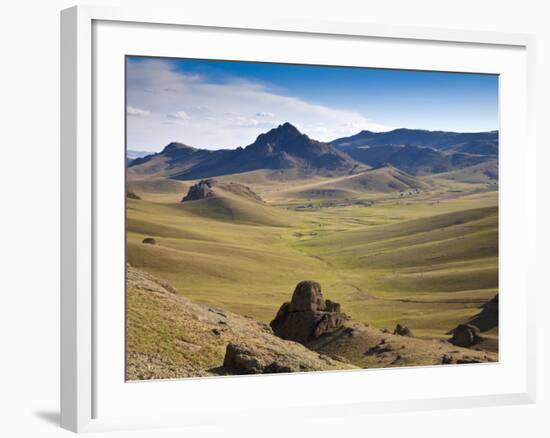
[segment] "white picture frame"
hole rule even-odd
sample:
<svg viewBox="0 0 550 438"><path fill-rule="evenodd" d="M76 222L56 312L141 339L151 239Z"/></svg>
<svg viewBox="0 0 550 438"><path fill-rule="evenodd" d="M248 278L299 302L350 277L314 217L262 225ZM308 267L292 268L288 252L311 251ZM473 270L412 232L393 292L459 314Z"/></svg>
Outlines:
<svg viewBox="0 0 550 438"><path fill-rule="evenodd" d="M103 246L99 243L104 227L98 205L104 202L102 185L109 178L119 182L124 172L124 166L117 167L119 149L97 155L97 142L103 135L96 125L102 121L101 98L96 92L102 71L93 61L101 58L104 38L97 25L105 22L113 57L125 52L124 44L118 44L116 25L148 28L150 33L175 32L179 29L198 30L202 33L233 31L252 42L267 32L270 38L336 38L359 42L365 40L395 44L444 46L448 44L467 48L512 53L509 77L518 79L517 92L504 96L504 105L517 100L520 119L511 127L512 114L501 108L501 127L521 148L503 150L502 161L519 163L519 170L512 178L502 174L501 191L512 198L525 199L525 205L535 205L535 143L533 138L534 78L535 39L532 35L377 25L362 23L316 22L305 20L246 17L230 21L214 16L196 16L190 11L137 10L90 6L77 6L61 12L61 383L61 426L75 432L201 424L211 421L222 422L236 417L259 416L274 420L301 417L366 413L530 403L535 401L535 321L533 277L527 262L514 259L513 253L535 244L535 216L528 208L506 210L506 198L501 208L505 227L500 242L511 255L500 263L501 285L513 284L518 294L508 301L501 296L502 305L521 313L517 338L517 364L511 374L502 373L503 391L498 391L488 384L486 392L476 394L457 390L448 394L441 388L430 396L416 396L414 390L400 397L397 392L388 398L352 396L351 390L366 372L375 391L376 380L387 379L388 373L394 373L396 382L407 382L413 371L371 370L342 373L313 373L305 375L236 377L229 379L187 380L185 391L216 391L218 386L243 392L238 407L224 411L223 407L211 406L208 413L198 401L193 412L182 407L169 411L161 405L147 408L147 415L132 414L104 407L106 355L97 355L98 351L116 351L117 344L107 347L101 329L112 323L114 330L124 330L102 312L104 300L97 301L98 287L103 291L112 278L101 267ZM317 400L314 391L311 397L298 397L295 405L261 410L247 394L260 394L264 390L276 390L285 379L299 388L323 382L329 394L339 378L343 388L350 388L350 397L329 405ZM115 375L121 386L136 387L146 385L150 394L160 385L171 398L181 390L181 382L124 383L124 375ZM437 368L424 367L415 371L414 379L446 379ZM487 367L468 367L467 376L492 372ZM509 231L520 225L526 230L521 243ZM454 69L468 71L472 68L455 59ZM109 396L117 405L123 395L114 391ZM506 368L511 362L504 359L495 370ZM149 38L150 50L161 40ZM453 379L467 378L465 372L459 371ZM133 388L131 395L134 399L141 393ZM504 380L514 383L504 388ZM502 73L497 68L490 73Z"/></svg>

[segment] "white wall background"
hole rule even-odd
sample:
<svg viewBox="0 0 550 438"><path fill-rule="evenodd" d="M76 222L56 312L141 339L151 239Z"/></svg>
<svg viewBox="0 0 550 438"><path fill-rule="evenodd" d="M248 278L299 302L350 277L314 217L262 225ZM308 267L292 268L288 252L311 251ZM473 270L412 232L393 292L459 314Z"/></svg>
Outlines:
<svg viewBox="0 0 550 438"><path fill-rule="evenodd" d="M57 437L71 434L58 428L59 378L59 117L59 10L73 5L72 0L26 1L3 3L0 24L0 167L0 437ZM192 8L229 17L239 14L261 15L411 25L535 33L538 39L537 68L537 126L539 134L538 176L539 184L538 198L539 234L537 253L538 289L538 401L537 405L352 417L337 419L321 419L283 424L235 424L222 429L211 427L195 429L111 433L105 436L130 436L157 437L174 436L275 437L285 436L445 437L518 436L541 437L550 434L550 399L548 339L546 317L550 310L549 281L544 276L548 266L549 224L547 165L550 145L543 143L545 129L548 125L548 111L550 67L550 14L544 1L462 0L458 3L435 0L341 0L333 2L285 0L259 1L236 0L222 1L157 0L153 1L95 1L99 4Z"/></svg>

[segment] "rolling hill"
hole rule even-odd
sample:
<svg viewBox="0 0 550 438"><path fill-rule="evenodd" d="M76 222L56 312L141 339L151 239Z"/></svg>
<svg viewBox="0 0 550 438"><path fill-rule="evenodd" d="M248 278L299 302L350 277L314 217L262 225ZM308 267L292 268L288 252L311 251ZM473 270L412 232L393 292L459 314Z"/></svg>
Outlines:
<svg viewBox="0 0 550 438"><path fill-rule="evenodd" d="M368 170L356 175L351 176L334 183L334 186L338 188L344 188L361 192L386 192L401 191L415 189L420 189L425 190L429 188L429 185L422 181L391 165L388 165Z"/></svg>
<svg viewBox="0 0 550 438"><path fill-rule="evenodd" d="M367 170L357 174L345 176L302 186L286 191L287 195L291 194L295 197L314 198L351 197L365 193L383 193L398 192L412 190L428 190L431 185L391 165L387 165L376 168Z"/></svg>
<svg viewBox="0 0 550 438"><path fill-rule="evenodd" d="M497 160L490 160L479 164L441 174L437 176L449 180L471 183L494 183L498 182L499 169Z"/></svg>
<svg viewBox="0 0 550 438"><path fill-rule="evenodd" d="M299 224L299 219L292 216L286 211L266 204L262 199L247 186L232 182L224 182L214 179L202 180L190 187L187 194L182 198L182 202L178 208L194 215L216 220L222 220L235 223L270 226L287 226Z"/></svg>

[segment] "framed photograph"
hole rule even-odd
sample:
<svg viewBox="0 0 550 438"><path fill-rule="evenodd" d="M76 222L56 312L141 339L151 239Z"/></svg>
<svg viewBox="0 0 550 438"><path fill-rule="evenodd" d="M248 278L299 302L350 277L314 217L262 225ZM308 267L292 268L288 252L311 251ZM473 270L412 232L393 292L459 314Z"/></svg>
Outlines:
<svg viewBox="0 0 550 438"><path fill-rule="evenodd" d="M534 240L535 147L532 136L534 36L343 23L251 19L233 22L171 12L76 7L62 11L62 322L62 426L75 432L201 424L254 416L283 422L287 418L534 402L535 393L533 283L529 256Z"/></svg>

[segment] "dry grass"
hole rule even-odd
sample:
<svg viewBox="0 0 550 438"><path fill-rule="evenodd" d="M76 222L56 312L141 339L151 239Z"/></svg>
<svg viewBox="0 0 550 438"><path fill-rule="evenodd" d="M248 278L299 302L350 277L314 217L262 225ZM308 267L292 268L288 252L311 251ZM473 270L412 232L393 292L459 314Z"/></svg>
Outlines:
<svg viewBox="0 0 550 438"><path fill-rule="evenodd" d="M328 295L340 302L354 318L379 328L392 327L398 322L406 323L417 335L444 338L450 329L474 316L481 302L494 296L498 289L498 220L497 193L486 184L430 178L416 178L428 185L430 189L404 199L398 192L354 192L355 199L374 200L372 207L352 204L334 207L317 207L324 199L301 198L296 194L320 185L331 185L326 178L315 177L311 180L293 180L292 175L258 171L245 174L220 177L227 182L232 180L246 184L268 201L266 205L229 195L207 202L199 201L186 205L179 202L185 191L179 192L173 183L132 181L133 188L144 200L128 200L128 262L169 280L184 295L195 301L223 307L236 313L268 322L299 280L312 279L321 282ZM146 236L156 237L158 246L140 244ZM312 210L294 210L297 205L317 204ZM140 184L149 191L137 191ZM350 179L340 178L335 184Z"/></svg>

